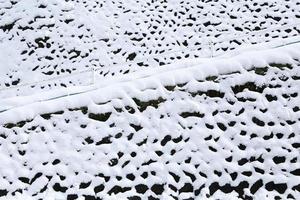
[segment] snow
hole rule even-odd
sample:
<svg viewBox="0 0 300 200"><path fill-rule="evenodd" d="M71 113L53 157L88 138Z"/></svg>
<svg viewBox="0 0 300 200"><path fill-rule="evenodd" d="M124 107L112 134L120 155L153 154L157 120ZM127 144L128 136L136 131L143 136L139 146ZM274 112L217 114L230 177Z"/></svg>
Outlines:
<svg viewBox="0 0 300 200"><path fill-rule="evenodd" d="M95 195L93 187L104 184L104 191L96 195L105 198L123 198L137 195L135 189L119 193L109 193L115 185L132 188L139 184L145 184L149 189L143 196L153 195L153 184L163 184L164 192L155 196L168 199L171 194L180 197L204 198L208 193L213 200L224 194L231 198L243 198L234 191L226 194L220 190L212 193L210 187L216 181L221 187L229 183L233 188L246 180L249 189L260 177L265 187L273 181L277 184L286 184L287 189L280 193L262 188L252 194L248 189L237 190L245 195L266 199L273 195L284 197L289 194L299 197L293 188L300 180L295 176L288 176L280 171L284 168L289 174L297 168L297 163L289 162L275 164L273 160L275 156L284 156L287 162L299 157L299 151L293 145L299 141L299 135L291 136L300 128L298 122L291 123L300 117L298 112L294 110L300 97L292 94L299 92L299 83L291 77L299 73L299 43L282 47L242 53L232 57L176 63L154 71L132 73L125 76L112 78L92 86L71 88L67 90L61 90L46 92L39 96L33 95L25 98L15 97L10 109L0 113L1 131L7 138L3 139L0 148L2 159L2 172L6 178L0 180L3 187L8 188L7 180L15 182L19 176L33 177L38 171L43 174L30 185L20 182L11 186L12 190L19 188L28 188L23 196L36 194L37 197L46 198L45 194L37 191L46 186L47 192L55 198L66 198L66 194ZM175 192L166 188L166 184L170 184L177 188L183 187L188 182L195 188L205 185L197 197L193 192ZM256 87L267 87L262 91L250 87L237 92L233 88L253 81ZM67 192L54 192L51 188L58 182L67 187ZM145 108L137 101L146 102L159 99L163 100ZM111 178L107 181L97 181L96 175L100 172ZM263 161L247 161L244 165L238 164L242 158L249 159L262 157ZM27 121L24 126L8 128L7 123L17 123L21 121ZM293 68L275 68L272 63L290 64ZM146 171L153 171L156 175L149 175L146 180L140 176ZM254 70L267 66L268 69L263 76ZM132 172L137 179L133 182L124 177ZM180 177L180 182L175 182L169 172L174 173ZM86 183L91 181L90 185L85 189L74 183ZM232 182L230 173L238 172L238 177ZM277 100L270 100L265 97L269 94L277 96ZM265 176L261 176L254 168L264 169ZM254 174L250 177L240 174L245 171L250 171ZM190 177L186 176L187 172L194 175L197 181L193 182ZM67 178L62 182L56 174L62 175ZM86 107L87 114L83 111L74 108ZM26 151L25 156L20 156L18 151ZM115 176L123 177L121 181L116 181ZM101 118L93 117L90 113L97 114ZM269 85L281 85L280 89ZM57 158L60 164L52 164ZM19 173L11 173L10 169L14 169ZM133 109L134 113L128 110L127 105ZM283 98L285 93L289 94L289 98ZM290 77L285 82L283 75ZM55 113L46 117L44 113ZM226 161L232 155L233 161ZM216 79L206 79L216 75ZM219 94L208 93L215 90ZM220 178L215 171L221 172ZM166 89L170 86L176 86L172 89ZM101 144L106 139L108 143ZM220 98L221 92L225 97ZM275 125L268 125L271 121ZM14 140L18 146L13 145ZM123 166L128 160L129 164ZM161 151L162 155L156 154ZM190 156L191 161L187 161Z"/></svg>
<svg viewBox="0 0 300 200"><path fill-rule="evenodd" d="M299 199L300 183L299 147L300 113L299 103L300 47L299 26L297 22L299 7L297 1L209 1L205 2L172 0L163 2L137 1L61 1L53 0L45 1L21 0L8 2L0 0L0 124L0 198L11 199L170 199Z"/></svg>
<svg viewBox="0 0 300 200"><path fill-rule="evenodd" d="M244 52L230 58L206 59L204 61L201 59L171 64L163 68L159 68L148 70L144 70L139 72L133 73L119 77L114 77L106 79L106 81L97 82L93 85L82 87L72 87L65 89L54 90L49 92L44 92L43 95L40 94L29 96L16 97L0 100L1 110L10 109L16 107L20 107L37 102L42 103L47 100L66 96L67 101L71 101L78 98L77 95L73 97L69 95L80 93L82 93L83 98L93 98L95 91L99 91L102 95L98 97L92 101L98 101L103 98L105 103L107 98L112 98L113 95L119 96L120 87L136 87L140 90L144 90L147 88L155 87L160 83L164 85L172 85L186 82L192 79L203 80L209 76L215 76L221 74L226 74L234 72L241 72L253 68L254 66L258 68L267 66L270 63L294 63L294 59L300 57L300 54L297 50L300 46L299 44L293 44L279 48L256 51L250 51ZM58 108L50 105L51 111L44 110L41 112L52 112L56 110L62 109L60 103ZM102 94L102 90L109 91ZM234 81L239 81L240 79L235 78ZM236 82L240 84L246 81L242 80L242 82ZM88 91L93 91L91 96ZM84 105L87 102L82 100ZM43 103L48 105L48 101ZM39 114L38 110L29 108L32 110L36 110ZM17 117L14 121L18 121ZM5 116L3 119L7 119ZM81 107L81 105L76 106Z"/></svg>
<svg viewBox="0 0 300 200"><path fill-rule="evenodd" d="M229 1L216 2L212 1L202 2L180 1L164 2L140 1L130 0L125 2L119 1L66 1L51 0L47 1L18 0L13 2L1 2L0 6L2 15L0 22L0 27L9 27L0 31L0 40L3 47L0 51L0 60L6 61L0 64L1 77L0 88L0 98L6 98L18 95L22 96L49 90L72 86L83 86L91 83L92 77L89 72L73 78L72 74L97 68L97 80L102 81L109 77L120 76L149 68L161 67L181 60L221 56L232 53L232 50L243 51L253 45L262 46L259 44L270 43L266 46L276 43L280 44L299 36L299 28L298 17L299 7L296 1L271 1L266 0L242 1L233 2ZM68 78L60 77L68 74Z"/></svg>

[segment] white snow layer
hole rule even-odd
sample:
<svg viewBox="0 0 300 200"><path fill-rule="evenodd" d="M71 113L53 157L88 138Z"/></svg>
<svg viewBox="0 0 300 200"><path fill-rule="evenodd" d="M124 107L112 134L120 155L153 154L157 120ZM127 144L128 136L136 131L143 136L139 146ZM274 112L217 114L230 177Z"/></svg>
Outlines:
<svg viewBox="0 0 300 200"><path fill-rule="evenodd" d="M57 88L89 85L92 81L91 70L97 67L97 78L100 82L107 77L118 76L150 68L155 68L181 60L223 55L250 45L271 42L280 42L284 39L299 36L300 30L300 6L297 0L288 1L280 0L253 0L249 1L239 0L234 1L230 0L215 1L165 0L158 1L148 0L129 0L125 1L107 0L79 1L37 0L9 0L0 2L0 97L4 98L19 95L27 95Z"/></svg>
<svg viewBox="0 0 300 200"><path fill-rule="evenodd" d="M185 83L193 79L200 80L205 80L206 77L235 72L242 72L251 69L255 67L259 68L267 66L270 63L293 63L295 58L300 58L300 52L298 51L300 44L297 43L273 49L268 49L242 52L234 57L228 58L196 59L170 64L162 68L151 69L125 75L120 77L110 78L90 86L82 87L73 87L45 92L30 96L24 96L4 99L0 101L0 107L2 111L7 110L9 111L0 114L0 122L4 123L6 121L17 122L23 120L30 119L39 114L44 113L54 112L70 106L75 107L80 107L87 104L89 100L96 102L102 101L105 102L112 98L116 98L121 93L125 92L130 94L130 88L135 87L140 90L144 90L147 88L155 88L158 84L167 85L171 85ZM9 113L14 112L15 108L33 110L34 112L23 112L25 116L16 116ZM48 106L50 102L46 100L57 98L54 102L58 102L59 106L54 105ZM35 108L34 105L40 105L42 110ZM72 95L78 93L84 93L73 96ZM93 92L87 92L91 90Z"/></svg>
<svg viewBox="0 0 300 200"><path fill-rule="evenodd" d="M300 98L299 94L300 88L300 43L278 48L251 52L245 52L231 58L223 58L176 63L151 71L136 72L88 87L74 88L70 90L75 95L64 96L68 90L62 90L30 96L23 99L18 97L1 101L8 103L12 102L9 109L0 113L0 159L0 194L11 199L33 198L38 199L180 199L300 199L300 167L299 162L300 134Z"/></svg>

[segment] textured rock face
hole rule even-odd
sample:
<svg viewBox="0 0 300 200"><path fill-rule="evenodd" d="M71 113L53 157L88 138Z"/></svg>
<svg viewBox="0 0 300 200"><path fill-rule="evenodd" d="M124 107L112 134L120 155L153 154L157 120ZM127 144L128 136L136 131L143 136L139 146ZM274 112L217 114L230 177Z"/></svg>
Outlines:
<svg viewBox="0 0 300 200"><path fill-rule="evenodd" d="M2 0L0 4L0 48L1 56L0 61L1 76L0 87L4 88L35 82L20 90L14 90L14 93L22 94L27 90L29 94L35 91L72 85L85 85L91 82L91 73L71 76L67 78L40 83L40 81L59 76L79 73L97 67L101 68L98 72L101 77L113 76L125 74L148 67L162 66L177 60L218 55L246 44L254 44L299 35L300 26L295 23L299 21L300 4L296 1L263 1L259 0L247 1L192 1L188 0L156 1L139 1L135 0L121 1L63 1L51 0L47 1L25 0L8 1Z"/></svg>

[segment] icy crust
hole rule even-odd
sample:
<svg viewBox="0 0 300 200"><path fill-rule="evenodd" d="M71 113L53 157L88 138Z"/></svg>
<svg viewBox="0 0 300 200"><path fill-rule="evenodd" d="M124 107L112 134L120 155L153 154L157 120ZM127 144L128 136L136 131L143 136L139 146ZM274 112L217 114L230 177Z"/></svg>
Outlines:
<svg viewBox="0 0 300 200"><path fill-rule="evenodd" d="M121 75L140 69L165 65L182 59L213 56L219 55L242 46L283 39L299 35L300 6L298 1L269 0L233 1L229 0L217 1L198 1L182 0L160 1L144 0L146 1L130 0L125 1L105 0L97 1L19 0L10 1L0 0L0 66L1 76L0 88L3 88L35 82L33 90L43 90L74 85L83 85L90 82L90 77L87 73L81 77L63 79L62 81L39 83L39 81L63 75L84 71L98 66L101 77Z"/></svg>
<svg viewBox="0 0 300 200"><path fill-rule="evenodd" d="M0 196L13 199L143 199L300 199L300 167L299 162L300 134L300 96L300 62L299 45L292 46L235 58L207 63L204 72L201 66L175 70L132 81L118 83L87 93L44 102L36 103L1 113L0 142Z"/></svg>

